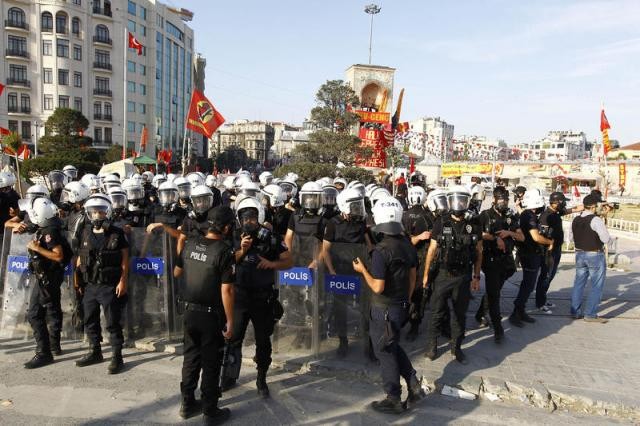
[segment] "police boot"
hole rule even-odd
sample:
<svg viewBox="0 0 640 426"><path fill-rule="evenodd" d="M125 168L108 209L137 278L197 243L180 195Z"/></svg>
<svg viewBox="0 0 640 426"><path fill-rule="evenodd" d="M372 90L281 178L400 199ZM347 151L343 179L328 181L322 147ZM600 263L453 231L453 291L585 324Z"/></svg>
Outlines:
<svg viewBox="0 0 640 426"><path fill-rule="evenodd" d="M122 371L124 365L122 355L122 346L113 346L113 354L110 361L108 368L108 374L116 374Z"/></svg>
<svg viewBox="0 0 640 426"><path fill-rule="evenodd" d="M436 359L437 355L437 337L436 339L432 339L428 340L426 350L425 357L431 360L432 361Z"/></svg>
<svg viewBox="0 0 640 426"><path fill-rule="evenodd" d="M348 341L347 337L339 337L340 343L339 341L339 346L336 352L336 353L339 358L343 358L346 357L348 350Z"/></svg>
<svg viewBox="0 0 640 426"><path fill-rule="evenodd" d="M527 323L535 323L536 321L533 317L529 316L524 309L520 312L520 316L521 320Z"/></svg>
<svg viewBox="0 0 640 426"><path fill-rule="evenodd" d="M525 325L521 318L520 314L519 313L515 308L513 312L509 317L509 321L513 326L521 328Z"/></svg>
<svg viewBox="0 0 640 426"><path fill-rule="evenodd" d="M24 369L33 369L42 367L53 363L53 357L50 352L48 354L41 352L37 352L31 360L24 364Z"/></svg>
<svg viewBox="0 0 640 426"><path fill-rule="evenodd" d="M451 341L451 347L450 352L453 357L461 364L465 365L469 364L465 354L463 352L461 348L461 339L456 340L458 341Z"/></svg>
<svg viewBox="0 0 640 426"><path fill-rule="evenodd" d="M266 380L267 369L258 369L256 384L258 392L259 395L263 398L268 398L269 396L269 390L267 385Z"/></svg>
<svg viewBox="0 0 640 426"><path fill-rule="evenodd" d="M195 399L193 392L188 396L183 395L179 412L180 417L185 420L194 416L202 413L202 401Z"/></svg>
<svg viewBox="0 0 640 426"><path fill-rule="evenodd" d="M54 355L58 356L62 355L62 349L60 344L60 340L55 338L51 340L51 351L53 354Z"/></svg>
<svg viewBox="0 0 640 426"><path fill-rule="evenodd" d="M494 339L495 343L501 343L503 339L504 335L504 330L501 324L497 323L498 324L494 324Z"/></svg>
<svg viewBox="0 0 640 426"><path fill-rule="evenodd" d="M75 364L79 367L83 367L99 363L103 361L103 357L100 344L90 347L90 351L86 354L79 360Z"/></svg>
<svg viewBox="0 0 640 426"><path fill-rule="evenodd" d="M373 347L373 345L370 337L366 339L364 347L364 354L367 359L371 362L374 363L379 364L379 360L375 354Z"/></svg>
<svg viewBox="0 0 640 426"><path fill-rule="evenodd" d="M406 339L407 341L411 342L415 341L418 335L419 323L412 323L411 322L409 331L407 332Z"/></svg>
<svg viewBox="0 0 640 426"><path fill-rule="evenodd" d="M412 408L420 401L426 397L426 394L422 386L423 378L418 379L414 374L407 385L408 387L408 395L407 399L404 404L406 409Z"/></svg>
<svg viewBox="0 0 640 426"><path fill-rule="evenodd" d="M204 424L208 426L218 425L223 423L230 418L231 413L229 408L216 408L212 413L204 414L203 416Z"/></svg>
<svg viewBox="0 0 640 426"><path fill-rule="evenodd" d="M402 403L400 399L387 395L387 397L380 401L376 401L372 402L371 406L374 410L382 413L391 414L400 414L404 412L404 408Z"/></svg>

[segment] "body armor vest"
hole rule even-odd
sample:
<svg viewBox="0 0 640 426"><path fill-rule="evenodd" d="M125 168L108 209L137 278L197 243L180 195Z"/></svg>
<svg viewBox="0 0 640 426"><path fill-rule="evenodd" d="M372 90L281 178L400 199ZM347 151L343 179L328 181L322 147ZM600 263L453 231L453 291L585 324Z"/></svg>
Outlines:
<svg viewBox="0 0 640 426"><path fill-rule="evenodd" d="M122 255L120 247L121 243L120 239L124 238L124 234L115 230L113 225L104 231L104 244L100 247L96 246L97 241L95 237L91 225L84 226L79 254L81 261L80 271L85 282L98 285L115 286L117 285L122 274Z"/></svg>
<svg viewBox="0 0 640 426"><path fill-rule="evenodd" d="M475 259L475 253L478 236L474 233L473 226L468 220L464 219L459 222L455 222L449 217L442 217L442 234L438 237L439 253L439 265L452 275L462 275L471 273L471 267Z"/></svg>
<svg viewBox="0 0 640 426"><path fill-rule="evenodd" d="M228 244L221 240L213 240L200 237L195 239L190 239L185 243L183 268L185 275L183 297L185 302L222 308L221 291L221 283L220 279L222 271L218 270L219 260L220 256L225 252L230 252L231 248Z"/></svg>
<svg viewBox="0 0 640 426"><path fill-rule="evenodd" d="M409 279L409 272L412 266L415 262L416 251L406 238L399 236L385 236L376 246L376 250L383 254L387 268L385 275L385 285L382 294L372 294L372 303L387 306L391 304L406 302L409 297L410 280Z"/></svg>

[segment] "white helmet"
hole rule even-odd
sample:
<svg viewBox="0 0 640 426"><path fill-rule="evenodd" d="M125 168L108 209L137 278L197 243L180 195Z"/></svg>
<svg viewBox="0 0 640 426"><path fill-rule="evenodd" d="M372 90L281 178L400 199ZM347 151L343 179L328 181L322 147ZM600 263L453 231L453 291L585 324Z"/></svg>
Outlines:
<svg viewBox="0 0 640 426"><path fill-rule="evenodd" d="M213 205L213 194L211 190L208 186L202 184L195 187L191 192L191 199L193 210L196 214L202 214L210 210Z"/></svg>
<svg viewBox="0 0 640 426"><path fill-rule="evenodd" d="M66 174L59 170L54 170L49 172L46 179L52 191L62 190L68 181L68 178Z"/></svg>
<svg viewBox="0 0 640 426"><path fill-rule="evenodd" d="M521 204L524 209L536 209L541 208L545 206L545 198L541 194L539 190L535 189L530 189L525 192Z"/></svg>
<svg viewBox="0 0 640 426"><path fill-rule="evenodd" d="M263 171L259 176L259 180L260 184L264 187L272 183L273 177L274 177L272 173L268 171Z"/></svg>
<svg viewBox="0 0 640 426"><path fill-rule="evenodd" d="M205 179L205 185L206 185L211 188L213 188L217 186L217 177L213 175L207 175Z"/></svg>
<svg viewBox="0 0 640 426"><path fill-rule="evenodd" d="M25 199L33 199L41 197L49 198L50 194L48 189L43 185L39 184L35 184L28 188L26 192Z"/></svg>
<svg viewBox="0 0 640 426"><path fill-rule="evenodd" d="M153 172L149 171L146 171L142 173L142 180L143 184L150 183L148 184L152 183L154 176Z"/></svg>
<svg viewBox="0 0 640 426"><path fill-rule="evenodd" d="M93 180L96 176L96 175L89 173L85 173L80 180L83 183L88 187L91 189L91 188L93 181Z"/></svg>
<svg viewBox="0 0 640 426"><path fill-rule="evenodd" d="M328 206L335 207L337 202L337 197L339 193L335 186L332 184L325 184L322 188L323 192L322 201L323 206Z"/></svg>
<svg viewBox="0 0 640 426"><path fill-rule="evenodd" d="M198 173L194 172L190 173L186 176L186 177L190 184L191 184L192 188L196 188L196 187L204 184L205 182L204 178L201 177Z"/></svg>
<svg viewBox="0 0 640 426"><path fill-rule="evenodd" d="M243 214L243 210L248 209L256 209L258 216L258 223L263 225L265 216L264 208L260 202L256 198L250 197L244 197L239 202L236 207L236 216L240 224L242 225L241 218Z"/></svg>
<svg viewBox="0 0 640 426"><path fill-rule="evenodd" d="M54 218L57 214L58 210L54 203L50 199L46 198L39 198L31 200L30 206L27 209L30 221L41 227L45 226L50 219Z"/></svg>
<svg viewBox="0 0 640 426"><path fill-rule="evenodd" d="M299 178L298 174L297 174L293 172L289 172L285 177L285 180L288 180L295 183Z"/></svg>
<svg viewBox="0 0 640 426"><path fill-rule="evenodd" d="M365 186L365 197L370 199L371 197L372 192L379 187L376 183L372 183Z"/></svg>
<svg viewBox="0 0 640 426"><path fill-rule="evenodd" d="M250 175L244 173L237 176L234 181L234 187L237 193L241 189L244 184L252 182Z"/></svg>
<svg viewBox="0 0 640 426"><path fill-rule="evenodd" d="M239 195L246 195L254 197L259 198L258 196L260 193L260 187L258 183L250 181L245 181L239 189L238 194Z"/></svg>
<svg viewBox="0 0 640 426"><path fill-rule="evenodd" d="M67 184L64 188L61 194L60 201L61 203L68 202L73 204L77 203L81 203L87 199L90 195L90 191L88 187L81 182L77 181L74 181Z"/></svg>
<svg viewBox="0 0 640 426"><path fill-rule="evenodd" d="M114 174L109 174L105 176L104 176L102 180L103 188L104 186L105 193L109 193L110 189L114 187L118 187L122 185L118 176Z"/></svg>
<svg viewBox="0 0 640 426"><path fill-rule="evenodd" d="M355 189L359 191L364 198L365 194L365 188L364 184L357 180L356 180L349 182L349 183L346 188L351 188Z"/></svg>
<svg viewBox="0 0 640 426"><path fill-rule="evenodd" d="M288 200L296 196L298 189L298 187L296 183L288 178L278 183L278 184L282 189L286 200Z"/></svg>
<svg viewBox="0 0 640 426"><path fill-rule="evenodd" d="M476 201L480 202L484 200L486 195L486 194L485 190L483 186L477 183L474 183L474 184L470 186L470 193L473 200Z"/></svg>
<svg viewBox="0 0 640 426"><path fill-rule="evenodd" d="M190 197L192 188L191 184L184 176L179 176L172 182L176 185L179 194L179 198L183 199L187 199Z"/></svg>
<svg viewBox="0 0 640 426"><path fill-rule="evenodd" d="M388 197L381 198L372 209L373 217L375 224L371 231L392 235L398 235L402 233L404 229L402 224L403 212L403 208L399 201L395 197L387 196Z"/></svg>
<svg viewBox="0 0 640 426"><path fill-rule="evenodd" d="M123 209L127 208L128 202L126 191L119 187L111 187L108 194L112 204L112 209Z"/></svg>
<svg viewBox="0 0 640 426"><path fill-rule="evenodd" d="M315 182L306 182L302 187L300 191L300 204L303 209L317 212L323 205L322 201L323 197L323 188L319 183Z"/></svg>
<svg viewBox="0 0 640 426"><path fill-rule="evenodd" d="M157 174L159 175L155 175L152 180L152 186L157 189L164 183L167 182L167 177L163 174Z"/></svg>
<svg viewBox="0 0 640 426"><path fill-rule="evenodd" d="M342 213L354 216L365 217L366 214L363 195L357 189L353 188L347 188L340 193L337 197L337 204L339 209Z"/></svg>
<svg viewBox="0 0 640 426"><path fill-rule="evenodd" d="M143 180L142 176L138 173L133 173L129 178L129 179L138 183L141 185L143 184Z"/></svg>
<svg viewBox="0 0 640 426"><path fill-rule="evenodd" d="M423 205L424 203L426 194L424 189L420 186L413 186L409 188L408 195L409 206Z"/></svg>
<svg viewBox="0 0 640 426"><path fill-rule="evenodd" d="M427 197L427 206L430 211L435 214L439 214L443 212L448 210L448 205L447 192L442 189L435 189L430 191Z"/></svg>
<svg viewBox="0 0 640 426"><path fill-rule="evenodd" d="M104 221L111 218L112 214L112 203L109 197L103 194L92 194L87 200L84 206L87 219L96 227L101 227Z"/></svg>
<svg viewBox="0 0 640 426"><path fill-rule="evenodd" d="M167 181L169 182L173 182L176 178L177 177L176 174L172 173L168 173L170 174L167 174Z"/></svg>
<svg viewBox="0 0 640 426"><path fill-rule="evenodd" d="M447 192L447 198L450 212L456 215L463 215L468 209L471 195L467 187L462 185L457 185L450 188Z"/></svg>
<svg viewBox="0 0 640 426"><path fill-rule="evenodd" d="M370 196L370 200L371 206L375 206L375 205L379 200L388 196L392 196L390 192L385 188L379 187L372 191L372 193Z"/></svg>
<svg viewBox="0 0 640 426"><path fill-rule="evenodd" d="M16 178L14 174L10 172L0 172L0 188L5 188L12 187L16 182Z"/></svg>
<svg viewBox="0 0 640 426"><path fill-rule="evenodd" d="M223 181L223 185L225 189L225 190L230 191L235 190L235 184L234 186L235 177L233 176L227 176Z"/></svg>
<svg viewBox="0 0 640 426"><path fill-rule="evenodd" d="M340 191L346 188L347 184L347 183L345 179L341 177L338 177L334 179L333 183L336 188ZM339 187L337 186L342 185L342 189L337 188Z"/></svg>
<svg viewBox="0 0 640 426"><path fill-rule="evenodd" d="M76 167L72 165L65 165L62 170L65 175L67 176L69 181L73 181L73 180L77 179L78 173L78 171Z"/></svg>
<svg viewBox="0 0 640 426"><path fill-rule="evenodd" d="M319 179L320 182L319 182L322 186L327 185L332 185L333 183L333 179L330 177L326 176Z"/></svg>
<svg viewBox="0 0 640 426"><path fill-rule="evenodd" d="M134 203L139 201L143 199L145 194L141 183L140 183L135 179L130 178L125 180L122 185L122 189L126 192L128 201Z"/></svg>
<svg viewBox="0 0 640 426"><path fill-rule="evenodd" d="M92 192L98 192L101 190L102 184L102 178L93 174L86 174L81 178L81 182L85 184Z"/></svg>
<svg viewBox="0 0 640 426"><path fill-rule="evenodd" d="M284 205L284 194L282 189L279 185L273 184L269 184L264 187L261 191L263 195L263 202L269 201L269 205L272 207L278 207Z"/></svg>
<svg viewBox="0 0 640 426"><path fill-rule="evenodd" d="M179 198L178 188L173 181L172 183L168 181L161 184L158 189L158 200L160 204L165 207L178 202Z"/></svg>

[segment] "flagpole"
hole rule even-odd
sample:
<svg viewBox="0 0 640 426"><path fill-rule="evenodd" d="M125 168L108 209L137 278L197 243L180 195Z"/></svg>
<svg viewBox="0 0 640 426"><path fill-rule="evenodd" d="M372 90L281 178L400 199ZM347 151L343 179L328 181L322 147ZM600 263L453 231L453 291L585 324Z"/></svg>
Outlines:
<svg viewBox="0 0 640 426"><path fill-rule="evenodd" d="M128 42L127 38L128 34L127 32L127 28L124 29L123 46L123 101L123 116L124 118L122 127L123 131L122 156L122 160L126 159L127 137L127 60Z"/></svg>
<svg viewBox="0 0 640 426"><path fill-rule="evenodd" d="M607 170L608 172L607 154L605 146L604 136L605 135L601 134L602 138L602 147L604 162L603 182L604 192L604 196L606 200L608 193ZM601 105L601 115L604 110L604 103L602 100ZM607 130L608 132L608 129L604 129Z"/></svg>
<svg viewBox="0 0 640 426"><path fill-rule="evenodd" d="M187 120L184 124L183 144L182 149L182 174L184 177L186 170L186 163L187 165L185 151L187 135L187 124L188 120L189 120L189 115L187 114L186 120ZM194 92L192 89L192 95L189 103L190 107L193 101Z"/></svg>

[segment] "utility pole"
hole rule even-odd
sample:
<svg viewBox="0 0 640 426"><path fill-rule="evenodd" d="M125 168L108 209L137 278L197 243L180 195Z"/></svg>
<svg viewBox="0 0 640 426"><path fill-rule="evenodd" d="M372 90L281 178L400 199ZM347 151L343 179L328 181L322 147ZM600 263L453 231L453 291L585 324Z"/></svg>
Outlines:
<svg viewBox="0 0 640 426"><path fill-rule="evenodd" d="M367 14L371 15L370 28L369 52L369 65L371 64L372 60L372 39L373 25L373 21L374 15L380 13L381 9L382 8L375 4L370 4L366 6L364 10Z"/></svg>

